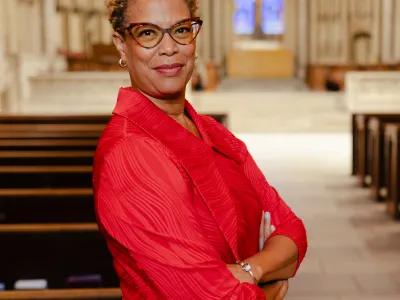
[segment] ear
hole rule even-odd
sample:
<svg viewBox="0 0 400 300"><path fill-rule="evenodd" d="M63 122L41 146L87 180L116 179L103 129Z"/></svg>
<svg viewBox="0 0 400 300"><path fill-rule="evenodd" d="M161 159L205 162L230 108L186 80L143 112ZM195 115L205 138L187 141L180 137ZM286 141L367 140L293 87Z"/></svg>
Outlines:
<svg viewBox="0 0 400 300"><path fill-rule="evenodd" d="M117 32L113 32L113 41L115 46L119 53L122 60L127 61L126 44L124 38Z"/></svg>

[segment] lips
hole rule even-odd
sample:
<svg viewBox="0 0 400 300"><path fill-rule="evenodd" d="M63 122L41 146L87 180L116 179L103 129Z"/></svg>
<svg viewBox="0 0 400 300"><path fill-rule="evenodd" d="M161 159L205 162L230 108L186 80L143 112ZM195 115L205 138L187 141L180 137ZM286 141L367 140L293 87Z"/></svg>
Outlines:
<svg viewBox="0 0 400 300"><path fill-rule="evenodd" d="M161 65L155 68L156 71L161 74L168 77L177 76L180 72L183 66L184 65L176 63L174 64L167 64Z"/></svg>

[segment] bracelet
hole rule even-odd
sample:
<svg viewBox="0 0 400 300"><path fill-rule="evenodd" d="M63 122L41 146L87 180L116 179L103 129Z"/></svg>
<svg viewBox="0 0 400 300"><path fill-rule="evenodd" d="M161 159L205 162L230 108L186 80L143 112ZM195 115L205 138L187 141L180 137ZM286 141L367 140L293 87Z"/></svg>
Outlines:
<svg viewBox="0 0 400 300"><path fill-rule="evenodd" d="M257 285L258 285L257 279L255 277L252 271L251 266L250 264L246 262L236 261L237 264L245 271L249 273L253 280L256 286Z"/></svg>

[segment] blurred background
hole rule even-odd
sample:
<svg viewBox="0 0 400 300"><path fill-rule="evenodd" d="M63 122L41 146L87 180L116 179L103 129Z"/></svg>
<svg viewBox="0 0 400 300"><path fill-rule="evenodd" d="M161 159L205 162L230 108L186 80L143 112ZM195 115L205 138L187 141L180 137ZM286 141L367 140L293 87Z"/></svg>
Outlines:
<svg viewBox="0 0 400 300"><path fill-rule="evenodd" d="M400 299L400 118L400 0L201 0L199 13L204 23L198 39L196 69L187 87L187 98L200 113L211 115L226 126L245 142L269 181L304 221L309 235L309 251L297 276L290 281L288 300L396 300ZM112 29L108 21L103 0L0 0L0 299L120 299L121 295L108 251L95 223L91 185L92 160L99 136L111 115L119 87L130 85L128 72L118 66L119 55L112 44Z"/></svg>

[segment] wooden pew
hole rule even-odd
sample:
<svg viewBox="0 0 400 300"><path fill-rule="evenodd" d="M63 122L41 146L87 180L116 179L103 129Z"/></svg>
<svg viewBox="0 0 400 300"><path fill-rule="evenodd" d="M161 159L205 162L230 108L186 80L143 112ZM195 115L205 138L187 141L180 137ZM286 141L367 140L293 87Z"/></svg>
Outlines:
<svg viewBox="0 0 400 300"><path fill-rule="evenodd" d="M368 142L368 136L369 132L368 127L368 122L371 117L376 117L383 121L388 122L396 122L398 119L400 122L400 116L397 114L373 114L369 113L367 114L354 114L352 123L353 127L352 129L353 139L353 163L352 170L359 179L360 186L365 187L370 187L372 181L371 170L366 169L369 167L368 162L369 153Z"/></svg>
<svg viewBox="0 0 400 300"><path fill-rule="evenodd" d="M95 288L93 289L57 289L51 290L29 291L8 291L0 292L0 299L3 300L68 300L82 299L89 300L95 300L102 299L117 300L121 299L122 295L120 288Z"/></svg>
<svg viewBox="0 0 400 300"><path fill-rule="evenodd" d="M101 282L91 288L118 288L119 282L114 270L111 256L105 243L97 228L96 223L73 223L69 224L0 224L0 238L3 246L0 251L0 280L5 283L7 290L12 290L14 282L20 279L37 279L42 278L48 280L48 290L69 289L67 277L86 274L101 274ZM14 295L18 296L19 291L14 291Z"/></svg>
<svg viewBox="0 0 400 300"><path fill-rule="evenodd" d="M351 122L352 138L352 166L351 175L353 176L358 174L358 152L359 154L358 145L358 138L357 118L357 114L352 114L351 118L352 118Z"/></svg>
<svg viewBox="0 0 400 300"><path fill-rule="evenodd" d="M109 121L109 116L47 116L0 116L0 239L5 247L0 247L0 282L5 282L7 291L0 293L0 299L121 299L119 281L113 268L112 259L104 240L97 228L93 206L91 173L94 153L99 138L105 125ZM66 280L68 276L81 274L101 274L102 282L100 287L75 289L67 285ZM34 291L12 291L13 285L16 279L25 279L43 278L48 280L49 289ZM223 114L214 114L214 119L228 127L228 117Z"/></svg>
<svg viewBox="0 0 400 300"><path fill-rule="evenodd" d="M389 123L385 125L384 132L384 170L383 172L384 176L383 180L384 184L384 188L387 189L386 202L387 206L387 212L393 219L400 220L400 149L400 123Z"/></svg>
<svg viewBox="0 0 400 300"><path fill-rule="evenodd" d="M377 201L381 201L385 199L386 195L386 190L383 186L383 175L384 141L384 128L386 123L396 121L400 122L400 115L388 116L380 117L371 117L368 122L367 145L367 164L366 169L371 178L371 182L370 186L371 192L372 197Z"/></svg>
<svg viewBox="0 0 400 300"><path fill-rule="evenodd" d="M97 229L93 205L91 176L94 152L99 138L110 116L0 116L0 239L2 243L0 250L0 282L5 282L7 291L0 293L0 299L121 299L119 281L115 273L110 254L103 238ZM102 281L97 288L88 288L72 289L67 283L68 276L83 274L101 274ZM12 291L14 282L19 279L37 279L42 278L47 279L49 290L29 291Z"/></svg>

